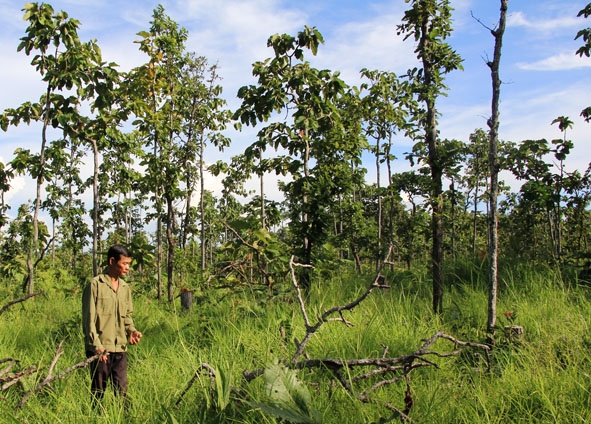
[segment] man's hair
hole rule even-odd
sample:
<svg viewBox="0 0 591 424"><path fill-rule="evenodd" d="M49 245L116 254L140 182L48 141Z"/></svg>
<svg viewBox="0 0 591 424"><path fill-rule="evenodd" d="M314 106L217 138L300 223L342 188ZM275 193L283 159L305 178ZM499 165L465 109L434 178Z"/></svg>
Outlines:
<svg viewBox="0 0 591 424"><path fill-rule="evenodd" d="M117 262L120 260L121 256L130 257L131 257L131 254L127 247L126 247L122 245L114 244L116 245L113 245L109 248L108 253L107 259L109 262L110 258L114 258L115 262Z"/></svg>

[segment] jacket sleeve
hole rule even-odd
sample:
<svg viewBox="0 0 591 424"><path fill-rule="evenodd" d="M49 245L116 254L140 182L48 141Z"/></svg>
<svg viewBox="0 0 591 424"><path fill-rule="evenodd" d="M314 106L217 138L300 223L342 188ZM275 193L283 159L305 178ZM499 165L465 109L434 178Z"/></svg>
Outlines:
<svg viewBox="0 0 591 424"><path fill-rule="evenodd" d="M131 288L127 285L127 297L126 301L127 309L123 318L126 334L129 336L132 332L136 331L132 317L133 311L133 305L131 292Z"/></svg>
<svg viewBox="0 0 591 424"><path fill-rule="evenodd" d="M82 307L82 313L83 329L85 340L86 347L93 346L95 351L104 348L101 342L96 326L96 304L98 285L96 281L91 281L86 287L83 294Z"/></svg>

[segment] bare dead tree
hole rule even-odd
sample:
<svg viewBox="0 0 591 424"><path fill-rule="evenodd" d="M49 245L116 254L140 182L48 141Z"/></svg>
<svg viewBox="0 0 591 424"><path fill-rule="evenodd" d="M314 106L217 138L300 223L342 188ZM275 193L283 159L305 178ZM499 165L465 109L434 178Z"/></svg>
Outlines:
<svg viewBox="0 0 591 424"><path fill-rule="evenodd" d="M486 62L491 72L492 87L491 116L487 122L489 129L489 151L488 155L490 174L490 179L488 225L488 235L489 281L487 327L490 342L493 343L496 324L496 312L498 281L498 200L499 185L498 178L500 169L498 154L498 136L500 121L499 116L500 90L502 82L499 75L503 38L505 30L508 7L508 0L500 0L500 14L497 28L491 29L477 19L480 24L490 31L495 40L493 59Z"/></svg>

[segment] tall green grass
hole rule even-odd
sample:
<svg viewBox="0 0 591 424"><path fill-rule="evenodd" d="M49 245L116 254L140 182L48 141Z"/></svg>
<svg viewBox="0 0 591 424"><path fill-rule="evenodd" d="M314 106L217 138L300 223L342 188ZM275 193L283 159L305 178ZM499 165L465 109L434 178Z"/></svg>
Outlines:
<svg viewBox="0 0 591 424"><path fill-rule="evenodd" d="M15 408L22 396L44 377L61 340L64 353L59 359L54 375L84 359L80 320L80 288L76 282L60 281L60 285L45 281L46 294L12 307L0 317L0 358L17 358L19 370L35 364L40 371L0 394L0 423L278 423L283 421L255 406L269 402L262 377L246 383L242 373L290 360L295 350L293 339L303 340L305 330L299 306L289 284L283 285L276 294L240 287L233 290L210 287L195 292L195 304L190 311L183 310L178 299L171 304L135 293L135 322L144 335L141 344L129 348L130 407L126 413L120 401L109 392L98 411L91 408L88 369L76 370L52 384L52 389L34 394L20 410ZM591 363L589 325L591 313L590 288L564 284L556 271L519 265L501 272L498 307L498 328L491 369L487 371L482 353L468 349L456 357L432 358L438 367L419 368L410 374L414 404L409 417L417 423L543 423L591 421ZM486 277L480 264L460 263L447 274L448 287L444 299L444 315L438 316L431 312L431 286L425 272L395 272L388 276L389 289L377 289L354 310L343 312L349 327L340 322L326 322L313 337L305 351L313 358L370 358L407 355L440 330L463 341L483 342L486 338ZM298 370L297 379L310 393L311 407L321 415L323 423L358 423L385 422L392 416L382 401L404 410L405 382L387 386L373 393L374 403L363 403L335 382L330 371L319 369ZM305 305L312 321L328 308L350 302L364 291L373 277L348 274L345 269L340 275L314 284ZM503 326L511 324L524 326L524 336L518 339L505 336ZM17 295L9 285L0 286L0 307ZM440 339L431 349L443 352L454 350L449 342ZM213 380L202 363L216 372ZM511 323L502 313L513 312ZM356 387L360 390L371 383L367 382ZM356 370L346 370L352 378ZM195 375L194 384L186 390Z"/></svg>

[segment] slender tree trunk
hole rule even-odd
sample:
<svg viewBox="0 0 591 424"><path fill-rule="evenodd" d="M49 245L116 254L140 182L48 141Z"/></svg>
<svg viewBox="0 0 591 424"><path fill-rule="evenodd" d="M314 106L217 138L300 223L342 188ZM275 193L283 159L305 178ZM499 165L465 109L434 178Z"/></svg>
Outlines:
<svg viewBox="0 0 591 424"><path fill-rule="evenodd" d="M381 261L380 254L381 256L382 238L382 221L383 223L382 214L382 197L380 191L381 186L380 177L380 143L379 139L376 139L376 182L378 201L378 226L377 230L378 232L377 236L378 246L378 256L376 259L376 271L380 269L381 265Z"/></svg>
<svg viewBox="0 0 591 424"><path fill-rule="evenodd" d="M451 220L450 218L451 226L450 247L452 260L455 262L457 256L456 247L456 194L455 181L452 177L450 188L451 196Z"/></svg>
<svg viewBox="0 0 591 424"><path fill-rule="evenodd" d="M156 174L154 192L157 217L156 230L156 257L157 279L157 296L159 301L162 300L163 291L162 276L163 241L162 204L161 193L162 189L161 184L161 178ZM155 158L159 157L158 152L158 133L156 132L154 140L154 156Z"/></svg>
<svg viewBox="0 0 591 424"><path fill-rule="evenodd" d="M391 193L389 193L389 203L388 220L389 218L388 227L389 231L388 236L388 244L393 245L394 243L394 199ZM386 155L386 160L388 180L388 187L391 188L392 186L392 165L391 161L392 141L392 135L390 132L388 135L388 141ZM390 261L389 267L391 271L394 271L394 261Z"/></svg>
<svg viewBox="0 0 591 424"><path fill-rule="evenodd" d="M488 217L489 247L488 251L489 259L489 285L488 308L487 331L490 337L494 337L494 333L496 324L496 312L498 277L498 212L497 208L498 194L498 176L499 170L498 157L498 139L500 90L501 82L499 75L499 67L501 58L502 42L505 27L507 8L508 10L508 0L500 0L500 16L498 28L492 32L495 42L493 62L488 63L491 70L492 89L491 117L488 123L490 130L489 164L491 176L489 207Z"/></svg>
<svg viewBox="0 0 591 424"><path fill-rule="evenodd" d="M99 210L100 206L98 173L99 169L99 154L97 142L94 138L91 141L93 152L93 158L94 162L93 167L93 214L92 218L93 224L93 250L92 254L93 274L94 276L98 275L99 271L98 255L99 249L99 239L98 235L99 229Z"/></svg>
<svg viewBox="0 0 591 424"><path fill-rule="evenodd" d="M162 278L162 258L163 254L162 249L162 218L159 210L158 214L156 226L156 256L157 278L157 297L159 301L162 300L163 291Z"/></svg>
<svg viewBox="0 0 591 424"><path fill-rule="evenodd" d="M429 99L427 103L425 140L428 148L428 159L431 172L432 182L431 200L432 212L431 231L432 229L432 253L431 251L433 290L433 311L440 315L443 311L444 278L443 275L444 237L443 223L444 208L443 185L443 170L440 162L438 150L436 112L435 103L434 99ZM429 87L432 82L433 74L431 64L424 60L423 63L423 68L425 72L425 85Z"/></svg>
<svg viewBox="0 0 591 424"><path fill-rule="evenodd" d="M174 300L174 286L175 288L174 269L175 255L174 224L175 220L174 213L174 204L172 196L169 194L166 199L167 203L167 212L166 235L168 252L167 253L167 259L168 301L171 302Z"/></svg>
<svg viewBox="0 0 591 424"><path fill-rule="evenodd" d="M262 170L259 179L260 177L260 192L261 204L260 208L261 220L261 227L266 230L266 217L265 204L264 181L264 176ZM259 149L260 160L262 163L263 157L263 150L262 145Z"/></svg>
<svg viewBox="0 0 591 424"><path fill-rule="evenodd" d="M33 228L33 240L28 250L26 264L28 274L25 280L25 285L22 290L30 295L34 293L35 265L36 259L39 254L39 214L41 206L41 191L44 179L45 156L47 140L47 129L49 125L49 110L51 91L51 87L48 87L46 93L46 100L43 125L41 137L42 138L39 161L39 172L36 181L36 196L34 208L34 213L32 222Z"/></svg>
<svg viewBox="0 0 591 424"><path fill-rule="evenodd" d="M475 184L473 206L473 220L472 225L473 223L472 234L472 255L476 257L477 249L477 219L478 205L479 183L479 173L477 170L476 175L478 176L474 179L476 180ZM478 158L476 158L476 162L478 163Z"/></svg>
<svg viewBox="0 0 591 424"><path fill-rule="evenodd" d="M309 136L307 127L303 135L305 144L305 150L303 160L304 179L309 177L309 158L310 152L308 135ZM306 233L304 240L304 256L303 260L304 264L309 265L311 264L312 250L311 241L309 235ZM301 285L305 292L309 291L311 283L310 278L310 273L308 268L304 267L301 274ZM302 222L307 226L309 219L308 214L305 212L302 217ZM306 194L303 199L304 204L308 204L308 196ZM306 232L310 232L308 228Z"/></svg>
<svg viewBox="0 0 591 424"><path fill-rule="evenodd" d="M203 273L205 269L207 262L206 239L205 214L205 198L204 175L204 136L205 135L201 134L200 139L200 152L199 161L200 183L200 203L201 225L200 231L201 233L201 267Z"/></svg>
<svg viewBox="0 0 591 424"><path fill-rule="evenodd" d="M431 173L433 181L432 218L432 250L431 254L432 264L433 292L433 311L438 314L443 313L444 277L443 278L444 237L443 224L444 202L442 186L442 172L439 166L432 166Z"/></svg>

